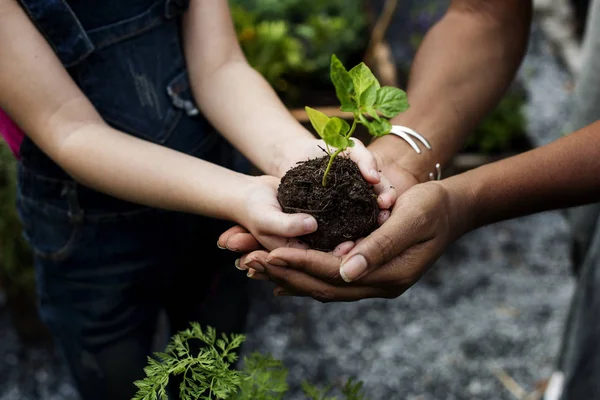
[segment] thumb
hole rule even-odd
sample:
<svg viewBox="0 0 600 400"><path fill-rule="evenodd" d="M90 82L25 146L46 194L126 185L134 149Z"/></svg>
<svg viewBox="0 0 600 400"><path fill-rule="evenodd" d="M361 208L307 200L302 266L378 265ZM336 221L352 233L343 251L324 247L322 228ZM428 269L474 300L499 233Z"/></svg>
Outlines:
<svg viewBox="0 0 600 400"><path fill-rule="evenodd" d="M419 241L419 237L407 215L397 208L385 223L359 243L343 259L340 268L340 276L348 283L352 282L370 273L391 260Z"/></svg>
<svg viewBox="0 0 600 400"><path fill-rule="evenodd" d="M378 184L380 180L376 158L374 156L363 144L360 140L354 138L350 139L355 143L354 147L350 149L350 157L357 165L364 179L371 184Z"/></svg>
<svg viewBox="0 0 600 400"><path fill-rule="evenodd" d="M312 215L301 213L287 214L274 207L268 211L263 213L257 221L256 228L263 234L289 238L296 237L312 233L316 231L318 225L316 220Z"/></svg>

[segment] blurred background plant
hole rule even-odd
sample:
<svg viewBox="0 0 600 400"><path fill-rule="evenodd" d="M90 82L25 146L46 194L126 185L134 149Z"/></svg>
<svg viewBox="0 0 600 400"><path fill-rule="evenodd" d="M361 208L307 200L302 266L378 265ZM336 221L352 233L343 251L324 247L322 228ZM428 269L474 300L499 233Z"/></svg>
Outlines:
<svg viewBox="0 0 600 400"><path fill-rule="evenodd" d="M526 134L526 128L527 122L524 110L526 103L526 97L523 91L515 88L508 91L498 105L484 120L475 130L468 140L465 147L465 151L470 152L478 152L487 154L494 153L500 153L514 151L522 151L527 148L531 147Z"/></svg>
<svg viewBox="0 0 600 400"><path fill-rule="evenodd" d="M360 56L367 42L367 21L362 0L230 0L235 26L241 46L251 65L265 77L268 81L284 98L291 99L298 94L299 89L305 79L309 79L315 85L328 83L328 69L331 54L336 53L343 62Z"/></svg>
<svg viewBox="0 0 600 400"><path fill-rule="evenodd" d="M274 88L289 108L297 108L309 104L316 106L335 104L336 100L330 85L328 73L331 54L336 53L344 63L349 65L361 62L369 42L369 12L377 14L383 7L383 1L370 2L358 0L230 0L233 17L240 44L250 63ZM526 121L523 109L525 98L522 91L510 89L499 105L476 130L467 143L464 151L494 154L510 151L515 146L520 150L527 148L525 131ZM394 56L402 87L409 71L411 61L426 32L443 14L448 4L448 0L404 0L399 2L395 12L406 14L401 19L407 23L391 26L389 35L394 35L393 41L405 44L395 46Z"/></svg>
<svg viewBox="0 0 600 400"><path fill-rule="evenodd" d="M17 176L17 164L12 153L4 141L0 140L0 282L6 294L7 304L11 320L22 340L31 344L48 340L47 332L38 317L37 310L37 300L35 286L35 275L31 251L21 233L21 223L15 206L16 202Z"/></svg>

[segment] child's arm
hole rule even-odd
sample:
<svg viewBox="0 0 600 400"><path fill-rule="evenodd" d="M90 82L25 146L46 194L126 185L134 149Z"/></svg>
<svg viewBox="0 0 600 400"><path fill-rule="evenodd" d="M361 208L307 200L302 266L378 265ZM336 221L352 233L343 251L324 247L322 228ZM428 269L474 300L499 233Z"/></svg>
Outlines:
<svg viewBox="0 0 600 400"><path fill-rule="evenodd" d="M0 106L44 152L76 180L98 190L119 198L150 206L199 214L236 221L258 232L262 237L266 233L294 237L307 231L302 223L307 216L301 214L289 215L278 211L273 181L263 178L246 176L123 133L108 126L69 76L52 50L15 0L0 0Z"/></svg>
<svg viewBox="0 0 600 400"><path fill-rule="evenodd" d="M248 64L239 44L226 0L195 0L190 3L184 19L183 30L184 49L195 99L203 113L217 129L226 138L262 171L273 176L282 176L287 166L280 168L286 158L294 157L286 153L286 144L291 144L298 139L314 139L314 137L296 121L264 78Z"/></svg>
<svg viewBox="0 0 600 400"><path fill-rule="evenodd" d="M203 114L232 145L239 150L257 167L266 174L281 177L299 161L324 155L322 149L326 145L319 141L294 118L265 79L249 65L239 45L229 9L227 0L195 0L190 2L184 18L183 31L184 50L194 96ZM380 206L384 209L391 207L396 197L395 189L379 174L376 159L364 146L356 145L350 152L350 158L356 162L365 180L375 186L375 191L380 197Z"/></svg>

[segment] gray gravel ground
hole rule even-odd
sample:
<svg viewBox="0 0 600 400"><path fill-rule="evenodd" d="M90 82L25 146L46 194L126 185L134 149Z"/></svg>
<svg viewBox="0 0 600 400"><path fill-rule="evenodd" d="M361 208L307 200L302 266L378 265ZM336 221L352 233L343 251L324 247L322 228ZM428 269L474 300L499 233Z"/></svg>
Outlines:
<svg viewBox="0 0 600 400"><path fill-rule="evenodd" d="M298 388L302 378L318 384L327 384L351 377L363 380L370 400L514 399L493 374L494 368L501 368L527 390L532 390L536 382L549 376L560 342L564 322L573 288L568 257L568 227L559 212L551 212L493 225L471 233L452 246L423 279L403 296L393 301L372 300L349 304L322 304L305 299L272 299L269 285L256 285L257 300L253 306L249 324L249 337L243 352L259 350L281 358L290 369L291 399L303 399ZM18 342L5 314L0 308L0 400L77 400L61 361L50 350L23 348ZM559 133L566 114L568 76L554 58L537 30L528 55L520 74L530 94L528 113L531 134L536 143L545 144Z"/></svg>

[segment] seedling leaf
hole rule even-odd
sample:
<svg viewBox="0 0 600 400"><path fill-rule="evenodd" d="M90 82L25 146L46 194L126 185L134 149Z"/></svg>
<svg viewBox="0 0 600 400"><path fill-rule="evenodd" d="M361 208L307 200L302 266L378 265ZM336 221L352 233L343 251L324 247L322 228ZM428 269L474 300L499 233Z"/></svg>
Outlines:
<svg viewBox="0 0 600 400"><path fill-rule="evenodd" d="M349 71L350 76L353 84L356 98L362 102L362 96L364 92L368 90L371 85L374 85L376 90L380 88L380 85L376 78L369 68L362 62L356 66ZM362 103L358 106L365 106Z"/></svg>
<svg viewBox="0 0 600 400"><path fill-rule="evenodd" d="M345 121L336 117L334 117L329 120L325 126L324 131L323 138L326 143L330 146L340 149L348 147L349 143L348 139L345 135L349 132L350 128L349 124Z"/></svg>
<svg viewBox="0 0 600 400"><path fill-rule="evenodd" d="M320 111L307 106L305 109L312 125L315 130L321 138L324 138L324 129L326 125L330 119L327 115Z"/></svg>
<svg viewBox="0 0 600 400"><path fill-rule="evenodd" d="M360 122L367 128L370 134L376 137L380 137L388 134L391 130L392 126L388 120L384 119L375 120L369 121L362 113L359 117Z"/></svg>
<svg viewBox="0 0 600 400"><path fill-rule="evenodd" d="M335 88L336 94L341 104L341 110L347 112L356 112L358 108L353 99L352 96L354 90L353 81L349 73L336 55L332 55L330 69L330 78Z"/></svg>
<svg viewBox="0 0 600 400"><path fill-rule="evenodd" d="M375 108L383 115L388 118L392 118L405 111L409 108L409 105L406 93L400 89L388 86L385 86L378 89L377 92L375 104Z"/></svg>
<svg viewBox="0 0 600 400"><path fill-rule="evenodd" d="M370 108L375 104L377 97L378 88L376 84L372 84L361 94L360 99L360 107L364 107L366 109Z"/></svg>

